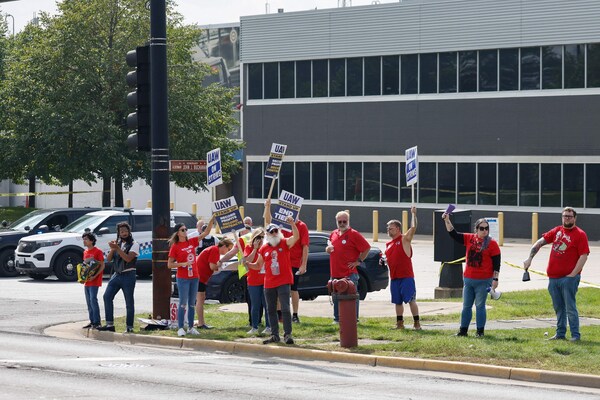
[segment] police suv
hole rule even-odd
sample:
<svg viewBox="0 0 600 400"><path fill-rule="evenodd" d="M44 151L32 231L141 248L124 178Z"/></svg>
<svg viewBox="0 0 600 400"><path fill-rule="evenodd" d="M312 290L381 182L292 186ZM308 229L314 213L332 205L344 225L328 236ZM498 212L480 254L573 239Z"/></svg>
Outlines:
<svg viewBox="0 0 600 400"><path fill-rule="evenodd" d="M152 247L152 210L113 209L92 212L78 219L64 228L62 232L46 233L42 235L33 235L21 239L15 253L16 268L19 272L24 273L36 280L42 280L51 275L55 275L61 281L77 281L76 265L81 262L84 248L81 236L87 231L95 233L97 237L96 247L100 248L106 256L110 250L107 242L117 239L116 225L121 222L128 222L132 228L132 236L140 245L140 252L136 265L137 275L142 277L151 275ZM175 211L171 211L170 218L171 227L178 223L184 223L191 231L195 229L197 218L188 213ZM110 270L109 264L106 270Z"/></svg>

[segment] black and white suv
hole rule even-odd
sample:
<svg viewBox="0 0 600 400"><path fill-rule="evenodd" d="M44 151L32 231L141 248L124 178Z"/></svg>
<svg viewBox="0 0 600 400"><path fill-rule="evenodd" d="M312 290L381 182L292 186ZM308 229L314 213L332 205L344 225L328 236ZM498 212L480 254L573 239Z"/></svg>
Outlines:
<svg viewBox="0 0 600 400"><path fill-rule="evenodd" d="M132 228L132 234L134 238L140 245L140 252L136 266L138 276L149 276L152 270L151 266L152 256L152 214L150 209L142 210L125 209L113 210L102 210L90 213L80 218L69 225L61 232L30 236L20 240L15 255L17 270L28 275L33 279L40 280L54 274L60 281L75 281L77 278L76 265L81 262L84 248L81 235L88 230L97 235L97 245L106 255L109 250L108 242L117 238L116 225L120 222L128 222ZM171 211L171 227L180 222L191 228L195 228L197 219L189 213L175 211Z"/></svg>

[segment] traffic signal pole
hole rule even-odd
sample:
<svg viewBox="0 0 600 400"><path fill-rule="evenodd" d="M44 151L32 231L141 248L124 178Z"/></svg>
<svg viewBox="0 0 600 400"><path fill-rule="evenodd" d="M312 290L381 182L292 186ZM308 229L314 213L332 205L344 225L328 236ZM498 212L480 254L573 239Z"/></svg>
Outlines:
<svg viewBox="0 0 600 400"><path fill-rule="evenodd" d="M168 246L167 241L170 235L169 152L168 123L167 80L167 50L166 27L166 0L150 0L150 24L151 92L151 170L153 235L152 240L153 318L169 319L169 313L171 289L171 272L167 266L168 258Z"/></svg>

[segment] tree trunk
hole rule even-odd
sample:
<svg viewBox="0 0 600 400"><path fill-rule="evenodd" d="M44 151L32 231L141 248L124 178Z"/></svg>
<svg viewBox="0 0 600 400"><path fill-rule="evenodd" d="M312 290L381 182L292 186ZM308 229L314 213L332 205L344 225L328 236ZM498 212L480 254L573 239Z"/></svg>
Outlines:
<svg viewBox="0 0 600 400"><path fill-rule="evenodd" d="M124 206L123 193L123 183L121 178L115 178L115 207L122 207Z"/></svg>
<svg viewBox="0 0 600 400"><path fill-rule="evenodd" d="M102 203L102 207L110 207L111 205L111 177L104 177L103 180L103 184Z"/></svg>
<svg viewBox="0 0 600 400"><path fill-rule="evenodd" d="M69 191L68 198L68 208L73 208L73 180L70 180L68 187L68 193Z"/></svg>
<svg viewBox="0 0 600 400"><path fill-rule="evenodd" d="M29 179L29 187L28 191L32 193L35 193L36 189L36 177L34 176L30 176ZM28 207L32 208L36 208L36 196L34 195L30 195L32 196L28 196Z"/></svg>

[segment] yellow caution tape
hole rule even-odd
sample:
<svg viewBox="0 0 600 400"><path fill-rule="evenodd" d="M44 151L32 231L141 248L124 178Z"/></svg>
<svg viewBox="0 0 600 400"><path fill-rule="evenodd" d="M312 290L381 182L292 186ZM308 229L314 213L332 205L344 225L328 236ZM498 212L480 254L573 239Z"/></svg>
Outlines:
<svg viewBox="0 0 600 400"><path fill-rule="evenodd" d="M547 274L543 272L537 271L530 268L527 270L530 272L538 275L547 277ZM600 288L600 285L590 282L582 280L580 280L580 283L583 283L593 287ZM504 261L504 263L514 268L525 270L524 267L511 263Z"/></svg>
<svg viewBox="0 0 600 400"><path fill-rule="evenodd" d="M0 197L17 196L27 196L48 195L52 195L71 194L94 193L99 193L104 192L101 190L99 191L72 191L50 192L32 192L10 193L0 193Z"/></svg>
<svg viewBox="0 0 600 400"><path fill-rule="evenodd" d="M439 271L439 275L441 275L442 270L445 264L453 264L460 263L466 260L466 257L463 257L452 261L444 262L441 263L441 266Z"/></svg>

